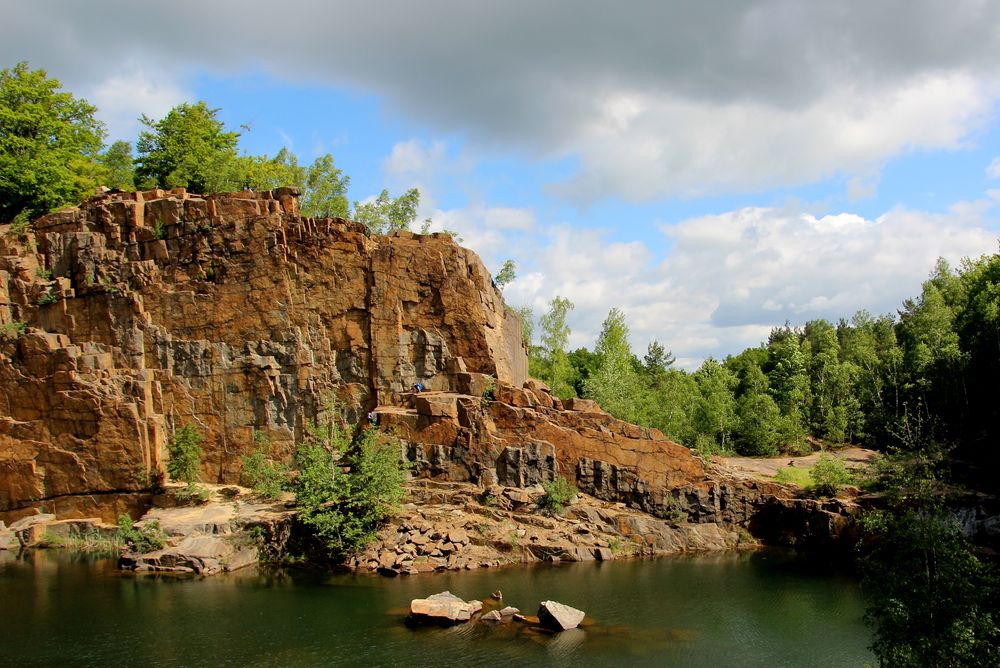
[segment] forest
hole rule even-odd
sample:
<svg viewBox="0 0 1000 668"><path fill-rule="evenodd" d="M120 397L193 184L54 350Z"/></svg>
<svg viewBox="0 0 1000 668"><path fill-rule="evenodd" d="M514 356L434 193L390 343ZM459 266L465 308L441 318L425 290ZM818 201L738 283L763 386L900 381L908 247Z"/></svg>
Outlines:
<svg viewBox="0 0 1000 668"><path fill-rule="evenodd" d="M934 446L952 449L951 463L961 479L981 485L994 485L998 412L995 386L1000 374L1000 254L965 260L955 270L942 258L923 284L920 295L905 301L896 314L873 315L863 310L835 324L820 318L795 327L787 323L773 328L766 342L720 360L707 358L693 374L675 367L673 355L655 338L641 359L631 351L626 315L618 309L610 310L594 348L566 351L573 303L557 296L538 320L538 343L530 312L523 311L530 348L531 375L544 379L560 397L580 396L594 399L617 417L662 430L667 436L702 453L759 456L808 453L817 448L852 443L887 452L915 452Z"/></svg>

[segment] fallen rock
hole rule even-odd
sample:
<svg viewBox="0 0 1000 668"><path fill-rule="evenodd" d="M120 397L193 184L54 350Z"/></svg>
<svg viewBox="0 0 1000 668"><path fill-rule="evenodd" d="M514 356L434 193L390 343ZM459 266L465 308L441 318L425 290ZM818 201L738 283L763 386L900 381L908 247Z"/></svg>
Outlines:
<svg viewBox="0 0 1000 668"><path fill-rule="evenodd" d="M410 609L411 620L422 622L430 622L451 624L469 621L474 614L482 609L482 601L465 601L448 591L428 596L424 599L412 599Z"/></svg>
<svg viewBox="0 0 1000 668"><path fill-rule="evenodd" d="M498 611L502 617L512 617L520 613L520 610L517 608L512 606L508 606Z"/></svg>
<svg viewBox="0 0 1000 668"><path fill-rule="evenodd" d="M538 615L539 623L543 626L552 630L558 631L562 631L576 628L585 616L584 612L570 606L553 601L543 601L539 607Z"/></svg>
<svg viewBox="0 0 1000 668"><path fill-rule="evenodd" d="M503 617L499 611L494 610L483 615L481 618L482 621L488 621L503 622Z"/></svg>
<svg viewBox="0 0 1000 668"><path fill-rule="evenodd" d="M231 536L202 535L184 537L177 545L145 554L129 553L122 556L119 562L120 568L138 571L189 573L208 575L232 571L258 563L258 551L255 545L242 544Z"/></svg>

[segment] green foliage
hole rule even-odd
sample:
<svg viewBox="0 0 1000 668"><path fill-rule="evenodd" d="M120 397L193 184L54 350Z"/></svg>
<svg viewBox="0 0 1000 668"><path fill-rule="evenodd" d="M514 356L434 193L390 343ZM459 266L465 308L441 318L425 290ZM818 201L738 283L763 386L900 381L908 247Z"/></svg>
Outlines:
<svg viewBox="0 0 1000 668"><path fill-rule="evenodd" d="M923 511L907 510L897 514L883 512L866 518L865 526L877 539L876 548L862 560L863 590L868 600L866 620L874 629L873 650L881 664L895 666L1000 666L1000 590L996 571L976 557L953 518L939 510L926 507Z"/></svg>
<svg viewBox="0 0 1000 668"><path fill-rule="evenodd" d="M232 163L236 158L236 149L239 133L225 130L224 125L217 117L219 109L210 109L204 101L193 104L183 103L171 109L163 119L155 120L143 115L140 120L149 129L140 133L136 146L138 156L136 176L143 186L169 188L182 186L199 193L211 193L222 185Z"/></svg>
<svg viewBox="0 0 1000 668"><path fill-rule="evenodd" d="M305 191L301 208L303 215L322 218L331 217L347 218L350 212L346 193L351 179L335 166L332 155L326 154L317 158L308 169L305 179ZM384 195L388 196L387 191L383 191Z"/></svg>
<svg viewBox="0 0 1000 668"><path fill-rule="evenodd" d="M538 503L543 512L552 515L560 515L565 509L577 496L577 489L565 477L559 476L552 481L543 483L544 494L540 499Z"/></svg>
<svg viewBox="0 0 1000 668"><path fill-rule="evenodd" d="M189 482L186 486L180 489L175 492L175 498L182 504L204 504L210 499L210 491L204 487L193 482Z"/></svg>
<svg viewBox="0 0 1000 668"><path fill-rule="evenodd" d="M168 444L169 459L167 463L167 471L171 479L186 482L190 485L196 481L200 475L203 436L192 424L186 424L175 430Z"/></svg>
<svg viewBox="0 0 1000 668"><path fill-rule="evenodd" d="M778 482L786 484L794 484L804 489L808 489L812 487L814 481L809 468L788 466L778 470L775 478Z"/></svg>
<svg viewBox="0 0 1000 668"><path fill-rule="evenodd" d="M16 320L0 325L0 338L11 340L19 338L25 334L27 326L23 321Z"/></svg>
<svg viewBox="0 0 1000 668"><path fill-rule="evenodd" d="M113 189L117 189L125 191L135 190L135 165L132 150L132 145L126 141L119 140L112 143L99 159L105 170L103 185Z"/></svg>
<svg viewBox="0 0 1000 668"><path fill-rule="evenodd" d="M35 273L37 278L41 279L43 281L47 281L51 280L52 276L51 271L43 268L40 266L36 268Z"/></svg>
<svg viewBox="0 0 1000 668"><path fill-rule="evenodd" d="M532 309L527 306L522 306L514 309L519 317L520 321L522 342L524 346L530 350L532 343L534 328L534 315Z"/></svg>
<svg viewBox="0 0 1000 668"><path fill-rule="evenodd" d="M541 338L541 354L535 356L530 373L547 382L554 395L565 399L577 395L570 383L572 375L572 368L569 363L566 352L570 330L566 322L568 313L575 307L571 301L557 296L551 300L549 311L540 318Z"/></svg>
<svg viewBox="0 0 1000 668"><path fill-rule="evenodd" d="M246 190L265 191L287 186L303 186L305 179L305 170L298 165L297 157L283 147L272 159L266 155L254 156L244 154L227 161L225 170L208 184L212 191L235 191Z"/></svg>
<svg viewBox="0 0 1000 668"><path fill-rule="evenodd" d="M162 530L157 520L146 520L141 529L135 526L130 516L122 513L118 518L117 522L121 540L135 551L141 553L147 553L162 549L166 543L166 535Z"/></svg>
<svg viewBox="0 0 1000 668"><path fill-rule="evenodd" d="M822 453L817 462L810 470L810 475L813 482L813 487L818 494L828 496L835 496L841 487L852 482L852 476L845 466L843 461L826 453Z"/></svg>
<svg viewBox="0 0 1000 668"><path fill-rule="evenodd" d="M25 61L12 68L0 71L0 221L11 220L20 213L33 217L67 204L75 204L94 192L101 170L97 160L104 136L104 125L94 118L96 108L67 92L62 92L60 81L48 77L44 70L30 70Z"/></svg>
<svg viewBox="0 0 1000 668"><path fill-rule="evenodd" d="M388 190L383 190L378 197L371 201L365 202L355 201L353 216L354 220L365 225L372 234L387 234L395 230L407 230L411 224L415 221L420 199L419 189L413 188L397 198L391 198Z"/></svg>
<svg viewBox="0 0 1000 668"><path fill-rule="evenodd" d="M510 259L506 259L501 268L494 278L494 282L501 291L516 278L516 263Z"/></svg>
<svg viewBox="0 0 1000 668"><path fill-rule="evenodd" d="M242 457L241 483L253 489L260 496L270 500L277 500L289 486L288 473L288 467L281 462L271 460L271 445L269 440L258 431L254 436L257 446L251 454Z"/></svg>
<svg viewBox="0 0 1000 668"><path fill-rule="evenodd" d="M14 217L8 230L8 234L22 239L31 228L31 216L28 209L24 209Z"/></svg>
<svg viewBox="0 0 1000 668"><path fill-rule="evenodd" d="M362 432L352 441L347 432L334 422L329 429L314 428L299 446L295 456L298 474L293 481L299 520L318 540L330 559L341 560L357 552L373 539L378 529L396 509L404 494L404 469L400 460L400 446L396 440L371 428ZM347 452L345 459L340 461L334 452ZM341 469L345 463L349 474Z"/></svg>
<svg viewBox="0 0 1000 668"><path fill-rule="evenodd" d="M585 396L595 400L607 411L627 421L635 422L640 418L637 399L639 395L639 377L635 370L636 366L629 342L629 330L625 322L624 313L614 307L604 321L595 351L600 357L600 365L584 383Z"/></svg>
<svg viewBox="0 0 1000 668"><path fill-rule="evenodd" d="M37 305L42 306L57 303L61 300L58 295L54 293L48 291L39 296L37 300Z"/></svg>

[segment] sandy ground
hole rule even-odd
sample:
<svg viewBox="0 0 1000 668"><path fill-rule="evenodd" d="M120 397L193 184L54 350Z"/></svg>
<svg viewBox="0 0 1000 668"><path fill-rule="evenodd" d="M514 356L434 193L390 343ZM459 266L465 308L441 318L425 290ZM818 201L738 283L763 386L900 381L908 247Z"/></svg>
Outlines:
<svg viewBox="0 0 1000 668"><path fill-rule="evenodd" d="M807 456L794 457L786 456L771 458L728 457L714 456L713 462L739 475L747 477L774 477L780 469L789 466L805 468L813 466L818 460L821 453L816 452ZM848 469L859 469L865 467L876 455L875 451L857 447L848 447L843 449L826 451L844 462Z"/></svg>

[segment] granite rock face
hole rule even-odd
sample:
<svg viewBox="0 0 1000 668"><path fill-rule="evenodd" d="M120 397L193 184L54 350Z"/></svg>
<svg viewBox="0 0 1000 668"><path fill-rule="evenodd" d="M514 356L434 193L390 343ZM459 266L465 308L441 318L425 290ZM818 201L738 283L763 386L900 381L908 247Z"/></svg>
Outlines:
<svg viewBox="0 0 1000 668"><path fill-rule="evenodd" d="M149 503L135 493L163 474L166 440L173 429L190 422L206 435L202 476L205 481L234 482L255 430L269 435L279 454L289 454L308 422L321 418L334 395L355 419L378 405L393 405L418 382L430 390L468 391L475 380L489 376L520 387L528 369L516 316L508 313L484 263L445 234L371 237L356 222L299 217L293 189L197 196L181 190L102 194L77 207L41 217L24 236L0 235L0 518L10 521L43 508L65 516L99 515L108 520Z"/></svg>
<svg viewBox="0 0 1000 668"><path fill-rule="evenodd" d="M417 476L506 488L504 504L525 505L544 484L562 475L587 494L674 521L754 527L767 534L772 519L802 523L817 540L841 527L828 508L775 503L785 492L781 486L730 479L709 470L689 449L668 440L662 433L618 420L587 399L559 400L541 383L529 379L518 317L507 309L482 260L444 234L371 236L354 221L300 217L294 188L197 197L182 190L101 194L74 208L42 216L24 236L0 233L0 520L9 523L44 510L62 518L97 517L109 522L125 511L137 518L149 505L151 484L164 476L167 437L180 425L194 424L204 436L201 480L226 485L239 481L242 457L254 449L254 433L267 434L275 456L289 458L310 423L326 420L333 397L353 422L371 413L379 426L397 433ZM624 527L657 545L671 541L656 531Z"/></svg>

